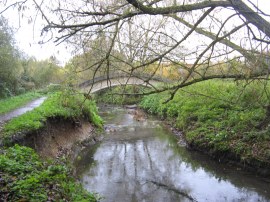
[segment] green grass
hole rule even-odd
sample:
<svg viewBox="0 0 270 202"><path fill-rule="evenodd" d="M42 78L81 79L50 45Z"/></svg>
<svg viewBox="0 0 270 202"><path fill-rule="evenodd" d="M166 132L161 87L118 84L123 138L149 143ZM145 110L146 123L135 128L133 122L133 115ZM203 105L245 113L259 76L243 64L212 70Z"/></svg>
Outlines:
<svg viewBox="0 0 270 202"><path fill-rule="evenodd" d="M47 119L52 118L72 119L75 120L79 119L83 117L91 122L98 127L102 127L102 120L98 114L96 105L94 101L84 100L84 96L73 92L65 92L61 93L55 93L48 96L48 97L41 106L37 108L11 120L3 126L3 134L5 142L7 143L11 140L10 138L15 134L21 133L22 134L27 134L42 128Z"/></svg>
<svg viewBox="0 0 270 202"><path fill-rule="evenodd" d="M17 96L11 97L4 99L0 100L0 114L3 114L15 109L26 104L27 103L36 98L38 98L42 96L43 95L37 92L30 92L28 93Z"/></svg>
<svg viewBox="0 0 270 202"><path fill-rule="evenodd" d="M184 131L187 142L194 147L216 153L228 153L233 154L238 157L243 161L247 163L262 165L269 165L270 155L270 110L266 110L270 105L269 92L270 94L270 88L268 84L258 82L254 82L248 85L244 82L236 82L214 80L196 84L179 90L173 100L165 104L162 103L169 97L169 93L164 93L146 96L141 103L141 107L151 113L156 114L174 123L177 128Z"/></svg>
<svg viewBox="0 0 270 202"><path fill-rule="evenodd" d="M0 149L0 177L1 181L0 186L0 201L64 201L93 202L98 200L97 196L90 193L83 189L81 185L76 182L72 176L71 169L64 164L59 162L54 162L42 161L33 149L27 147L15 145L15 146L5 149Z"/></svg>

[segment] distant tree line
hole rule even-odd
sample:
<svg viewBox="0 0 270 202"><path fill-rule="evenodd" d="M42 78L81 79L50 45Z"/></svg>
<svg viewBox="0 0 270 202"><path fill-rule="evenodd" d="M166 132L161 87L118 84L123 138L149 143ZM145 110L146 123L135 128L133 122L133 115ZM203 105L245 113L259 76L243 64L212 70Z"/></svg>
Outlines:
<svg viewBox="0 0 270 202"><path fill-rule="evenodd" d="M0 16L0 98L3 98L23 93L30 90L41 88L51 83L58 83L63 81L64 75L64 69L59 66L57 62L56 58L52 57L43 61L39 61L34 58L28 57L17 48L15 42L13 35L14 35L13 31L8 24L7 20Z"/></svg>

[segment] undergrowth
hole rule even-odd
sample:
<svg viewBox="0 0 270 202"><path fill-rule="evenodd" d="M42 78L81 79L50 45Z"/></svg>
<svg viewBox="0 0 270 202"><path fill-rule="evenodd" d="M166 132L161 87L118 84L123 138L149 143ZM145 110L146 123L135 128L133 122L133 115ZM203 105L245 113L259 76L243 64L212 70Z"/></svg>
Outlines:
<svg viewBox="0 0 270 202"><path fill-rule="evenodd" d="M97 114L97 108L95 102L91 100L85 100L84 96L80 94L73 92L65 91L67 92L60 92L48 95L48 97L41 106L37 108L11 120L6 124L5 124L2 132L6 143L8 142L11 136L15 134L20 133L26 134L37 130L43 127L47 119L55 117L65 119L71 119L76 120L83 117L91 122L98 127L102 127L102 121L101 117Z"/></svg>
<svg viewBox="0 0 270 202"><path fill-rule="evenodd" d="M143 86L127 85L125 86L119 86L113 87L109 89L104 90L96 93L95 98L99 103L118 104L118 105L127 104L133 104L137 103L141 100L142 96L138 95L131 95L141 93L147 91L147 88Z"/></svg>
<svg viewBox="0 0 270 202"><path fill-rule="evenodd" d="M70 168L63 163L57 162L42 161L32 148L16 145L5 149L0 149L0 201L71 201L86 202L97 201L97 196L89 193L70 176L72 176Z"/></svg>
<svg viewBox="0 0 270 202"><path fill-rule="evenodd" d="M22 106L30 101L34 99L42 96L42 94L37 92L30 92L17 96L11 97L4 99L0 99L0 114L3 114L19 107Z"/></svg>
<svg viewBox="0 0 270 202"><path fill-rule="evenodd" d="M150 113L156 114L171 121L175 126L184 132L187 142L196 148L202 149L212 153L226 154L227 153L233 154L243 162L248 163L262 165L269 165L270 159L270 103L269 95L270 89L269 85L259 82L253 82L248 84L245 82L237 82L213 80L199 83L179 90L175 95L174 99L165 104L163 103L170 97L169 93L156 94L145 96L139 105Z"/></svg>

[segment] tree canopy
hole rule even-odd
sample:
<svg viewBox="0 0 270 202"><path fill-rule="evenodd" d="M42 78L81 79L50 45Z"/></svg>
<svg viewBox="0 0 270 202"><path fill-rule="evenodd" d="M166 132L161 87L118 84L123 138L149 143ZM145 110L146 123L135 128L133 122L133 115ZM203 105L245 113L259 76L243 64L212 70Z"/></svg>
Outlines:
<svg viewBox="0 0 270 202"><path fill-rule="evenodd" d="M7 96L5 95L11 94L12 91L16 88L18 79L18 68L19 70L18 60L19 56L18 52L14 46L14 42L13 37L12 30L8 27L6 19L5 20L2 16L0 19L0 97Z"/></svg>
<svg viewBox="0 0 270 202"><path fill-rule="evenodd" d="M172 65L180 75L173 85L156 89L155 93L167 90L172 90L172 95L180 88L201 81L216 78L251 79L268 79L269 72L270 14L262 11L258 5L249 0L222 0L218 1L204 0L114 0L111 1L79 0L52 1L48 0L39 1L34 0L19 2L14 6L34 6L37 12L46 23L43 29L44 41L48 36L58 43L66 42L77 48L79 54L93 55L99 53L92 61L86 62L84 67L80 67L80 72L91 69L93 78L103 68L104 72L117 71L123 71L131 74L138 71L144 72L151 64L152 74L158 73L165 65ZM6 8L10 6L6 4Z"/></svg>
<svg viewBox="0 0 270 202"><path fill-rule="evenodd" d="M5 18L0 16L0 98L2 98L22 93L26 91L31 90L38 88L44 87L50 83L58 83L63 81L64 75L64 71L57 65L57 61L53 57L49 59L41 61L38 61L34 58L30 58L20 51L15 42L13 30L11 28L8 24L8 22Z"/></svg>

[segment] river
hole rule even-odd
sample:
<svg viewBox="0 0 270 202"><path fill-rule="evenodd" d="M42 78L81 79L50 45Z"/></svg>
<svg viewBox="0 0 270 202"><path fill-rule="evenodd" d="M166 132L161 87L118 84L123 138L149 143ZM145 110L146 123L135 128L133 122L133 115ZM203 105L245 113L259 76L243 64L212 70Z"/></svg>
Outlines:
<svg viewBox="0 0 270 202"><path fill-rule="evenodd" d="M170 130L163 126L162 122L150 117L146 120L140 121L135 120L130 110L118 107L103 107L101 110L101 115L106 122L106 130L103 141L95 146L83 149L75 163L77 170L77 174L83 185L87 190L97 193L104 198L100 201L125 202L139 202L201 201L270 201L270 183L269 179L261 178L243 171L239 168L223 164L210 160L208 157L197 152L188 151L185 146L180 144L175 136Z"/></svg>

